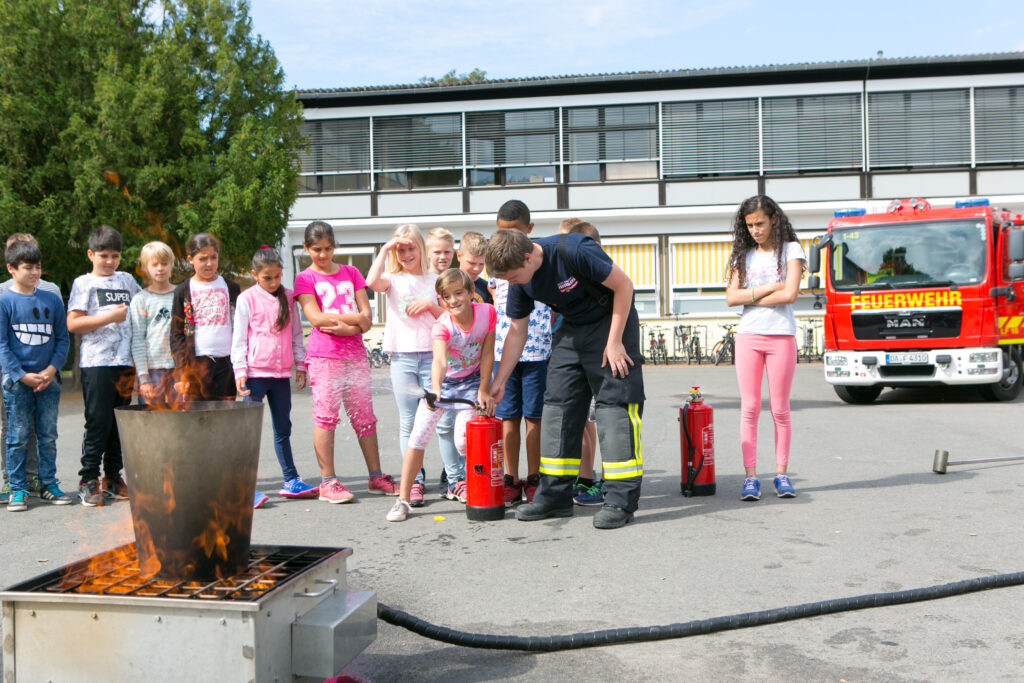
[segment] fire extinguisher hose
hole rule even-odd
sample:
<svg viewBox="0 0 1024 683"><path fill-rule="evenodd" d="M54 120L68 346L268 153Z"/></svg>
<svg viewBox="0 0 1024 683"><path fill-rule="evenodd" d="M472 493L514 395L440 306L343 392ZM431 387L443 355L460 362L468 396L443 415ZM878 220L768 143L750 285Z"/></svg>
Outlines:
<svg viewBox="0 0 1024 683"><path fill-rule="evenodd" d="M470 633L432 624L400 610L378 602L378 618L390 624L404 628L427 638L464 647L539 652L551 652L638 642L650 642L766 625L842 612L940 599L992 589L1024 585L1024 571L975 578L927 587L884 593L868 594L659 626L629 627L562 635L529 637Z"/></svg>
<svg viewBox="0 0 1024 683"><path fill-rule="evenodd" d="M690 409L690 403L684 403L682 411L681 422L687 444L688 451L687 468L687 479L686 484L683 489L683 495L687 497L692 496L694 483L702 470L704 465L704 453L702 447L700 463L695 467L690 465L694 459L695 447L687 425L687 414Z"/></svg>

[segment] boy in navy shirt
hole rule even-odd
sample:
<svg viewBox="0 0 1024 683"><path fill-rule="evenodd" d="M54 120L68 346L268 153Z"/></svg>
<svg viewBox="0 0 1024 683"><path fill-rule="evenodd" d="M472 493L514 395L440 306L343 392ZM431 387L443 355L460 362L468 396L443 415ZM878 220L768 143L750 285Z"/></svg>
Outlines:
<svg viewBox="0 0 1024 683"><path fill-rule="evenodd" d="M533 241L517 230L499 230L489 241L486 257L487 271L510 282L506 313L512 321L491 393L498 401L527 337L528 318L536 300L548 304L564 317L554 337L542 418L540 484L533 502L520 506L515 516L522 521L573 516L573 485L578 475L582 434L592 395L596 395L597 428L605 471L604 504L592 521L597 529L619 528L631 521L638 506L642 477L640 430L644 397L638 318L633 302L633 283L591 238L575 234L550 236Z"/></svg>
<svg viewBox="0 0 1024 683"><path fill-rule="evenodd" d="M35 430L41 499L52 504L71 504L71 499L60 490L56 475L56 445L58 408L60 396L59 368L63 366L69 346L69 339L61 297L38 288L41 272L41 252L33 243L18 240L5 250L6 265L14 283L0 297L0 365L3 369L2 380L3 400L9 419L6 442L7 466L11 493L8 510L14 512L27 510L28 486L25 469L28 440L34 426Z"/></svg>

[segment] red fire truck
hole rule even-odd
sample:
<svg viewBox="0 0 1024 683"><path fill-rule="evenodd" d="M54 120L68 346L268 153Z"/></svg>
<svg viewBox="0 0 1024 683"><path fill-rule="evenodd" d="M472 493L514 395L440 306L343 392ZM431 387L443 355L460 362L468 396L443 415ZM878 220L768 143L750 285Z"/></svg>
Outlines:
<svg viewBox="0 0 1024 683"><path fill-rule="evenodd" d="M1024 334L1024 222L1020 215L992 208L982 199L957 202L955 208L933 208L923 199L894 200L885 213L868 214L862 208L837 211L825 235L817 239L809 257L809 285L813 291L824 283L824 372L840 398L849 403L871 404L885 387L944 385L975 385L987 400L1007 401L1016 398L1022 389L1021 352Z"/></svg>

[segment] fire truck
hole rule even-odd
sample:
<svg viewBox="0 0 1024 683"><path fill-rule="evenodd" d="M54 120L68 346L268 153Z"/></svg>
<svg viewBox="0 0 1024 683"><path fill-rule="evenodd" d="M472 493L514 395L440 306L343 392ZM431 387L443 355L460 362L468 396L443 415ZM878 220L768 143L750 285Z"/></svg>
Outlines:
<svg viewBox="0 0 1024 683"><path fill-rule="evenodd" d="M986 400L1013 401L1022 389L1021 352L1024 341L1024 222L1020 214L990 207L986 199L958 201L953 208L933 208L923 199L894 200L884 213L869 214L863 209L837 210L826 234L816 239L808 257L809 285L820 309L822 295L814 291L824 284L824 376L845 403L871 404L885 387L913 387L947 385L975 385Z"/></svg>

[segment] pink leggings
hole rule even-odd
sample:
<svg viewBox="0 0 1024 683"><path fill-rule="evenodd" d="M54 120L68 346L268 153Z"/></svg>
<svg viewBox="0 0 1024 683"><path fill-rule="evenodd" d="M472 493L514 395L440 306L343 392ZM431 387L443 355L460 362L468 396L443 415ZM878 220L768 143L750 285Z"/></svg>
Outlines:
<svg viewBox="0 0 1024 683"><path fill-rule="evenodd" d="M790 395L796 364L796 345L794 336L780 335L738 334L736 338L735 364L741 400L740 436L744 467L751 468L756 467L757 441L757 428L761 405L761 379L767 368L770 407L775 427L775 446L777 467L787 467L791 440Z"/></svg>

